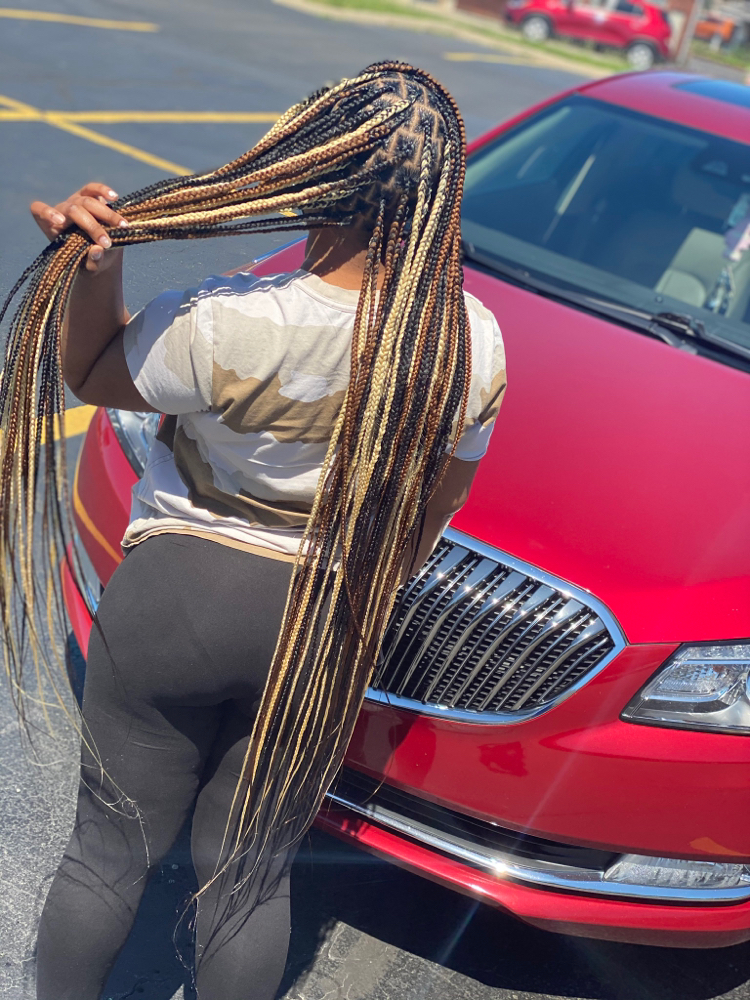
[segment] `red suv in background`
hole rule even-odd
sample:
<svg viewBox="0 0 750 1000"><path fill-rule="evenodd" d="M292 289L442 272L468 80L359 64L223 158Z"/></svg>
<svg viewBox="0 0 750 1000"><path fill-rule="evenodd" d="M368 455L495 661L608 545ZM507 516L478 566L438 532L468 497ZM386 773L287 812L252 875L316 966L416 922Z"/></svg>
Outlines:
<svg viewBox="0 0 750 1000"><path fill-rule="evenodd" d="M463 210L465 286L498 315L507 349L510 388L470 497L423 570L405 587L385 639L382 682L368 694L340 777L317 821L326 830L546 929L632 942L709 947L750 940L750 87L683 74L635 72L588 84L523 114L477 142L469 154ZM66 603L77 640L85 655L93 609L121 557L119 543L129 520L130 490L143 468L159 415L99 409L81 449L74 487L77 583L63 565ZM301 266L301 241L252 268L267 275Z"/></svg>
<svg viewBox="0 0 750 1000"><path fill-rule="evenodd" d="M635 0L507 0L506 17L511 23L519 24L525 37L533 42L543 42L553 34L591 41L597 46L624 50L627 60L634 69L649 69L656 61L669 58L669 42L671 27L664 10L656 5Z"/></svg>

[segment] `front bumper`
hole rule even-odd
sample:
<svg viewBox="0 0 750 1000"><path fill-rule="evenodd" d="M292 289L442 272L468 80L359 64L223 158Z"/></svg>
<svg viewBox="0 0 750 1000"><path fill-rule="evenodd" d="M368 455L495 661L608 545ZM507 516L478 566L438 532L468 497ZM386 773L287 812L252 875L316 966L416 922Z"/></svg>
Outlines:
<svg viewBox="0 0 750 1000"><path fill-rule="evenodd" d="M673 648L662 646L627 647L601 674L553 712L522 724L500 727L450 723L379 703L367 702L354 735L342 781L332 789L317 822L320 827L422 875L503 908L535 926L566 933L628 942L688 947L719 947L750 940L750 898L688 890L681 894L601 884L606 861L628 851L719 862L748 860L747 834L749 741L743 738L679 732L621 723L616 714ZM114 448L107 416L99 413L83 447L75 491L76 507L90 594L112 571L124 486L135 480L123 455ZM85 652L92 618L66 566L62 566L64 593L75 636ZM461 817L458 831L444 820L448 813Z"/></svg>
<svg viewBox="0 0 750 1000"><path fill-rule="evenodd" d="M527 883L471 867L457 858L417 839L401 835L377 822L366 820L346 809L332 805L323 808L316 821L318 827L410 871L500 908L531 925L552 932L631 944L686 948L718 948L743 943L750 939L750 904L696 906L640 902L636 899L610 899L536 888Z"/></svg>

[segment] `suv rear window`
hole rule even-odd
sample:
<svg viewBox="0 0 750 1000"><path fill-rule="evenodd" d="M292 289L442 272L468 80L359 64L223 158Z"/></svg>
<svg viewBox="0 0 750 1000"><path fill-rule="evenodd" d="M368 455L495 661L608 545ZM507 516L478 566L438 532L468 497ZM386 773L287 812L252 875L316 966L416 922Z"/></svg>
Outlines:
<svg viewBox="0 0 750 1000"><path fill-rule="evenodd" d="M618 0L615 9L618 12L634 16L642 17L644 14L644 8L637 4L630 2L630 0Z"/></svg>

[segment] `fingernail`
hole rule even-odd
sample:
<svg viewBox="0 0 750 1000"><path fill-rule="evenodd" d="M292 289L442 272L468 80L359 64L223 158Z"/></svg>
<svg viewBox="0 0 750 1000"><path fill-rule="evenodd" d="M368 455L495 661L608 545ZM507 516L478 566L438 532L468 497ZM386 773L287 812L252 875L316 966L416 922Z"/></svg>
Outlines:
<svg viewBox="0 0 750 1000"><path fill-rule="evenodd" d="M130 223L126 220L125 221L124 219L120 221L119 226L120 227L129 227Z"/></svg>
<svg viewBox="0 0 750 1000"><path fill-rule="evenodd" d="M61 225L65 223L65 217L59 213L53 213L52 217L52 221L57 225Z"/></svg>
<svg viewBox="0 0 750 1000"><path fill-rule="evenodd" d="M106 249L108 249L112 246L111 239L106 235L102 235L98 241L100 245Z"/></svg>
<svg viewBox="0 0 750 1000"><path fill-rule="evenodd" d="M103 255L103 250L95 246L89 253L90 259L97 261L101 259Z"/></svg>
<svg viewBox="0 0 750 1000"><path fill-rule="evenodd" d="M108 196L110 200L116 200L120 197L119 196L115 191L110 189L108 192Z"/></svg>

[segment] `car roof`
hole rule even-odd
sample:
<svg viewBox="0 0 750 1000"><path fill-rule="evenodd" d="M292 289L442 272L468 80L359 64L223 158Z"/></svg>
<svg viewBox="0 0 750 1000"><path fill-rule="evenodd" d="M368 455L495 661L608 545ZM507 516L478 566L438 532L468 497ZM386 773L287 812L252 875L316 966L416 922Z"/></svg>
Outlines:
<svg viewBox="0 0 750 1000"><path fill-rule="evenodd" d="M588 83L576 89L577 93L714 134L746 144L750 143L750 86L691 74L667 71L627 73Z"/></svg>

